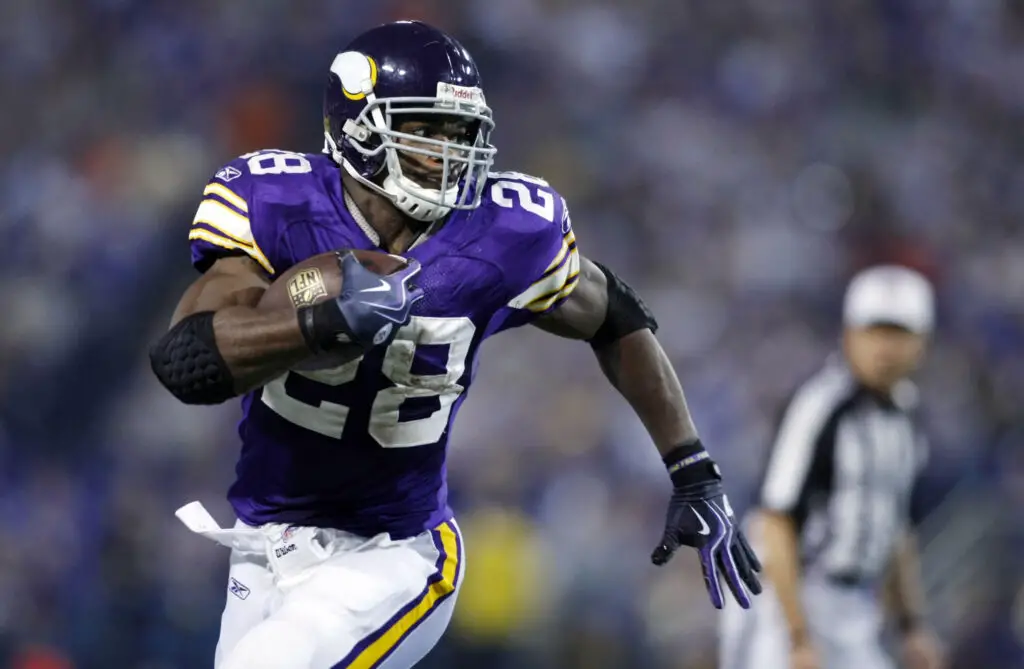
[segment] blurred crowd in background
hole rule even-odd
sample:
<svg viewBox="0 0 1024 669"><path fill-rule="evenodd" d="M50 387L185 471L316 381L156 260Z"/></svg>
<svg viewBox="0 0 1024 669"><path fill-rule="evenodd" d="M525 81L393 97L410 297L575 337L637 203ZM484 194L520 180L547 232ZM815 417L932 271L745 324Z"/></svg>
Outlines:
<svg viewBox="0 0 1024 669"><path fill-rule="evenodd" d="M210 666L225 592L227 550L188 533L172 515L179 504L201 498L225 524L232 521L224 498L237 450L237 407L194 408L178 405L151 377L144 349L166 325L180 289L193 279L186 233L206 179L233 156L264 147L318 152L321 145L320 94L332 56L355 34L387 19L422 18L457 35L477 57L497 123L498 167L542 175L568 199L582 252L617 269L653 306L705 441L721 461L735 506L745 507L756 486L776 411L788 392L835 348L843 283L866 263L901 262L924 271L938 286L941 325L919 382L933 453L918 500L935 624L949 642L954 669L1024 667L1024 447L1024 131L1024 5L1006 0L741 0L720 3L684 0L408 0L4 0L0 5L0 156L0 231L6 244L0 289L0 667L21 669L169 669ZM712 669L716 623L692 554L658 571L648 562L670 489L663 468L637 420L602 379L589 347L519 330L486 344L479 378L455 428L450 467L454 504L468 541L468 576L451 631L425 667Z"/></svg>

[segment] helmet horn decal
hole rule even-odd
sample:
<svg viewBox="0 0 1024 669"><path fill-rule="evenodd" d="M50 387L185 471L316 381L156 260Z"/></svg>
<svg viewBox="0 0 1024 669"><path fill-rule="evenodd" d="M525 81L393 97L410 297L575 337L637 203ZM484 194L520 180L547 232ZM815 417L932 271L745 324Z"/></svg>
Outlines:
<svg viewBox="0 0 1024 669"><path fill-rule="evenodd" d="M345 97L354 101L361 100L373 92L373 87L377 84L378 73L377 66L373 58L356 51L347 51L337 55L332 63L330 69L340 80Z"/></svg>

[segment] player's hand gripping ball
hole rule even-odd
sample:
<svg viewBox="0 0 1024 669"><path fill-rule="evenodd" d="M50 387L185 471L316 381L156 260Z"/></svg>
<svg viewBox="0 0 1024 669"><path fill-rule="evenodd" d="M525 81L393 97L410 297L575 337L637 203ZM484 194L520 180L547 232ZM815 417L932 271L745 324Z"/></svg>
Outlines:
<svg viewBox="0 0 1024 669"><path fill-rule="evenodd" d="M298 310L341 295L343 284L343 271L338 254L352 253L362 266L381 276L388 276L406 269L410 262L402 257L375 250L340 250L317 255L295 265L282 274L267 288L257 305L258 309L275 310L290 307ZM335 368L359 357L365 353L365 349L356 343L341 345L327 352L318 354L296 365L294 370L309 371Z"/></svg>

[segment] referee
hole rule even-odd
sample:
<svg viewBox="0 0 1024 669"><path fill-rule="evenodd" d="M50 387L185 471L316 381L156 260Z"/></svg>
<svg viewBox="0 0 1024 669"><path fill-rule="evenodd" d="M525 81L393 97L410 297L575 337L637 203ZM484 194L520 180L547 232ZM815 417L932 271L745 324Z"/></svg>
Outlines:
<svg viewBox="0 0 1024 669"><path fill-rule="evenodd" d="M842 352L799 388L786 407L771 448L757 507L747 520L753 544L765 566L766 590L747 613L734 606L727 607L722 618L722 669L891 669L895 666L882 647L885 600L891 601L891 613L902 633L904 666L908 669L940 669L943 665L937 640L924 626L915 542L909 528L910 492L925 457L924 446L911 417L916 391L907 377L922 359L935 317L932 285L918 273L900 266L876 266L863 271L852 280L845 295Z"/></svg>

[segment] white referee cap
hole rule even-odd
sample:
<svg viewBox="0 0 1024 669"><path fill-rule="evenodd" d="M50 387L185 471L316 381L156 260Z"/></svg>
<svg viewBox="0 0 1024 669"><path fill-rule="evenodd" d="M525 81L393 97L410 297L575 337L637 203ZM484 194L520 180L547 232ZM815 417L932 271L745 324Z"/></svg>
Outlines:
<svg viewBox="0 0 1024 669"><path fill-rule="evenodd" d="M933 330L935 316L934 293L930 282L920 273L905 267L894 265L884 265L867 268L856 275L851 281L846 292L844 304L844 325L852 327L863 327L886 324L896 325L918 334L928 334Z"/></svg>

